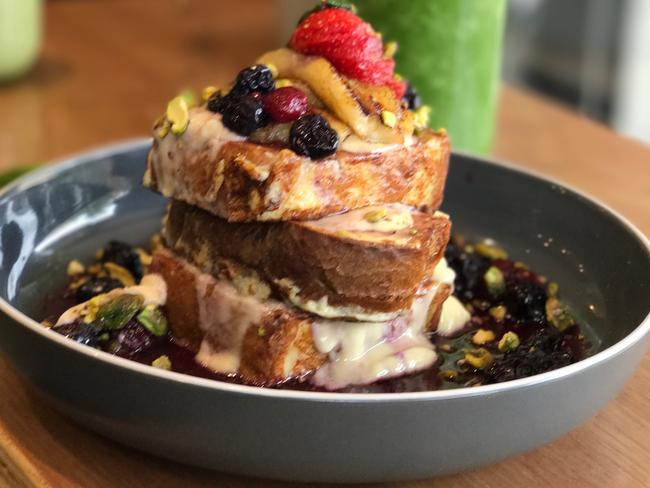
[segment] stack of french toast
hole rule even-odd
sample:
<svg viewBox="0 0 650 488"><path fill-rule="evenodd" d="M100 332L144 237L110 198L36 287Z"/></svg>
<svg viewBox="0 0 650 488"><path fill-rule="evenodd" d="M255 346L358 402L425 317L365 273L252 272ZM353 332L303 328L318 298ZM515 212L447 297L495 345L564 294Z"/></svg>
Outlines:
<svg viewBox="0 0 650 488"><path fill-rule="evenodd" d="M379 35L349 9L325 2L303 17L287 47L264 54L255 64L241 71L232 85L223 89L207 87L200 101L181 95L170 102L165 115L155 124L153 147L149 155L143 184L171 199L161 233L163 245L154 254L150 272L161 274L168 286L166 313L175 339L196 353L196 361L215 372L237 376L245 383L270 387L291 380L310 382L314 387L333 390L405 375L431 367L438 359L430 337L442 321L460 322L468 319L449 298L455 277L443 258L450 232L450 217L437 210L442 199L449 158L449 143L445 132L426 128L427 107L421 107L413 88L394 73L393 46L384 45Z"/></svg>

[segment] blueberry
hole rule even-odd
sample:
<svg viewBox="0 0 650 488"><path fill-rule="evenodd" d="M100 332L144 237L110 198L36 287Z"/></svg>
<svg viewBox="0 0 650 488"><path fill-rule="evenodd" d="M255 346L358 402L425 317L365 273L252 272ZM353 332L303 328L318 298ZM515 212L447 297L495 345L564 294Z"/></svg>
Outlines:
<svg viewBox="0 0 650 488"><path fill-rule="evenodd" d="M143 270L139 255L129 244L117 241L110 241L104 249L101 260L103 262L112 262L129 270L135 279L137 282L142 278Z"/></svg>
<svg viewBox="0 0 650 488"><path fill-rule="evenodd" d="M230 93L231 95L242 96L248 95L254 92L266 93L274 89L275 84L272 72L266 65L255 65L250 67L246 68L239 72Z"/></svg>
<svg viewBox="0 0 650 488"><path fill-rule="evenodd" d="M114 289L124 287L120 280L108 277L92 277L76 289L75 294L75 299L80 302L84 302L100 294L108 292Z"/></svg>
<svg viewBox="0 0 650 488"><path fill-rule="evenodd" d="M215 92L207 101L207 109L214 113L224 113L229 106L234 103L239 101L242 97L229 93L225 95L220 94L219 92Z"/></svg>
<svg viewBox="0 0 650 488"><path fill-rule="evenodd" d="M241 98L231 103L228 103L223 112L223 122L226 127L239 134L247 136L256 130L264 126L268 123L268 119L262 99L258 96L249 95Z"/></svg>
<svg viewBox="0 0 650 488"><path fill-rule="evenodd" d="M414 110L421 106L421 99L419 95L411 83L408 83L406 90L402 98L407 104L409 110Z"/></svg>
<svg viewBox="0 0 650 488"><path fill-rule="evenodd" d="M290 148L298 154L304 155L314 159L320 159L330 155L337 151L339 140L337 132L331 128L326 119L317 114L306 114L298 118L291 128L289 138Z"/></svg>
<svg viewBox="0 0 650 488"><path fill-rule="evenodd" d="M99 333L94 327L82 321L75 321L70 323L52 326L52 330L81 344L93 347L97 346Z"/></svg>
<svg viewBox="0 0 650 488"><path fill-rule="evenodd" d="M139 323L135 320L132 320L124 327L118 331L112 333L112 340L108 343L107 351L118 356L125 357L131 357L137 353L146 349L152 345L156 339L153 335L149 332Z"/></svg>

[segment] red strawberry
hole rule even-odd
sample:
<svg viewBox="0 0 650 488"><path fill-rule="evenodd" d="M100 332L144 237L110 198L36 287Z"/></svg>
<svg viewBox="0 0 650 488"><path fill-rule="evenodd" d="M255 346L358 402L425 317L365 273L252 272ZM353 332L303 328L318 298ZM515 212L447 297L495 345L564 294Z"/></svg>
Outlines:
<svg viewBox="0 0 650 488"><path fill-rule="evenodd" d="M293 49L304 54L322 56L332 63L336 69L344 75L364 82L376 85L388 85L399 98L406 88L403 84L394 81L394 60L383 57L383 45L380 35L375 32L370 25L348 10L337 8L328 8L316 12L310 15L297 27L288 45Z"/></svg>

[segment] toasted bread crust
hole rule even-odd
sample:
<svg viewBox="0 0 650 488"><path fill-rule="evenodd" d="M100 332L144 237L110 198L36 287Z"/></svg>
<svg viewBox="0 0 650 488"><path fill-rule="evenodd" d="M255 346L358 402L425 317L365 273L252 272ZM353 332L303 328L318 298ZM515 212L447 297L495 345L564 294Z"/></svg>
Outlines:
<svg viewBox="0 0 650 488"><path fill-rule="evenodd" d="M286 298L288 289L277 284L288 280L301 300L318 301L326 297L329 306L340 307L354 306L370 313L383 313L396 312L409 308L420 284L441 258L449 238L450 224L448 218L412 211L413 225L401 232L402 238L389 232L389 241L369 241L350 233L331 232L314 222L230 223L196 207L174 200L169 208L163 234L170 248L206 272L217 275L219 258L234 260L256 270L268 283L275 284L278 293Z"/></svg>
<svg viewBox="0 0 650 488"><path fill-rule="evenodd" d="M441 204L449 157L449 141L445 134L426 130L409 146L401 146L381 152L356 153L339 151L327 159L316 161L298 155L291 150L242 140L212 142L210 138L205 139L199 123L207 118L204 113L202 118L191 119L189 130L176 141L172 134L156 140L149 154L144 185L165 195L200 207L213 214L232 221L308 220L347 210L374 204L401 203L418 207L425 211L434 211Z"/></svg>
<svg viewBox="0 0 650 488"><path fill-rule="evenodd" d="M311 327L316 318L272 300L260 301L263 311L258 321L249 325L244 334L241 346L241 356L238 373L245 383L268 386L311 373L327 362L327 356L317 350L313 339ZM221 346L214 338L219 336L214 329L225 325L217 321L202 324L199 315L199 300L215 300L214 296L209 293L202 293L197 281L204 280L208 283L208 289L216 287L219 282L216 278L204 274L198 269L166 249L155 251L150 272L161 273L171 291L166 306L171 331L176 338L196 351L204 339L212 342L211 346L217 349ZM440 285L430 305L426 330L434 330L444 301L452 289L447 285Z"/></svg>

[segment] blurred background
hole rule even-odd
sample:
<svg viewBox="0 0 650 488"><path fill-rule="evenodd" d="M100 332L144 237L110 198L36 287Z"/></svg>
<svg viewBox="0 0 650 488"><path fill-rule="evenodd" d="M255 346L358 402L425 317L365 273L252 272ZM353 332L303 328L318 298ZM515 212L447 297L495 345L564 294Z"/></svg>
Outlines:
<svg viewBox="0 0 650 488"><path fill-rule="evenodd" d="M0 168L37 163L45 159L116 139L146 135L154 119L161 114L166 102L182 88L226 84L242 67L253 62L259 54L287 41L287 33L305 7L315 3L311 0L0 0L0 71L15 68L7 54L16 57L20 52L14 43L22 39L23 56L34 56L22 75L5 76L0 86ZM600 122L625 135L650 143L650 0L508 0L502 56L502 78L507 85L528 89ZM39 19L39 7L43 5L43 18ZM9 46L2 55L2 45Z"/></svg>

